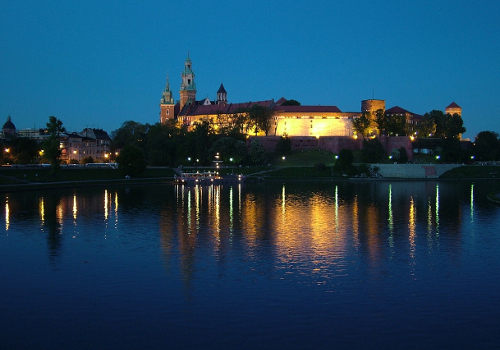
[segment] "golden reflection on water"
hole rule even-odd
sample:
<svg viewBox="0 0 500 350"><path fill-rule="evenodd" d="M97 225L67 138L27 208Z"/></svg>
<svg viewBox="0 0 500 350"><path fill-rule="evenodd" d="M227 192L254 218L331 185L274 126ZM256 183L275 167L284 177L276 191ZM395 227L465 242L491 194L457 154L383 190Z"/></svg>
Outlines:
<svg viewBox="0 0 500 350"><path fill-rule="evenodd" d="M107 220L108 220L109 210L109 203L110 205L108 198L108 193L107 188L104 193L104 219Z"/></svg>
<svg viewBox="0 0 500 350"><path fill-rule="evenodd" d="M435 209L435 213L436 231L436 235L439 235L439 186L440 185L436 184L436 190Z"/></svg>
<svg viewBox="0 0 500 350"><path fill-rule="evenodd" d="M10 230L9 229L10 223L10 216L9 199L7 195L5 205L5 221L6 231Z"/></svg>
<svg viewBox="0 0 500 350"><path fill-rule="evenodd" d="M474 183L471 184L470 195L470 211L471 223L475 222L474 221Z"/></svg>
<svg viewBox="0 0 500 350"><path fill-rule="evenodd" d="M77 206L77 197L75 193L73 196L73 206L72 210L73 214L73 219L76 220L77 216L77 211L78 213Z"/></svg>
<svg viewBox="0 0 500 350"><path fill-rule="evenodd" d="M43 223L45 219L45 210L44 199L45 198L41 197L39 199L39 213L41 222Z"/></svg>

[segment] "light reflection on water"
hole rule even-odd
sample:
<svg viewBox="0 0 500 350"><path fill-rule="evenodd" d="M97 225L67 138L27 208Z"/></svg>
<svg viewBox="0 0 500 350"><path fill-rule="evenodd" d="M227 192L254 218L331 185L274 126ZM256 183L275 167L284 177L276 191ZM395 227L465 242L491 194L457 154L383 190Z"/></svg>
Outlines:
<svg viewBox="0 0 500 350"><path fill-rule="evenodd" d="M485 201L486 193L499 187L499 183L429 182L376 182L302 183L193 187L174 185L108 187L9 194L3 196L6 234L0 238L0 267L0 279L6 282L1 292L0 336L10 347L43 348L48 335L56 344L84 348L115 341L123 348L170 346L174 348L202 347L206 348L239 347L307 348L311 346L362 347L447 347L466 348L473 344L489 345L500 341L496 329L500 326L499 269L498 208ZM40 339L31 344L22 338L27 324ZM75 327L62 322L76 319ZM53 299L67 308L55 307ZM95 338L83 336L94 331Z"/></svg>

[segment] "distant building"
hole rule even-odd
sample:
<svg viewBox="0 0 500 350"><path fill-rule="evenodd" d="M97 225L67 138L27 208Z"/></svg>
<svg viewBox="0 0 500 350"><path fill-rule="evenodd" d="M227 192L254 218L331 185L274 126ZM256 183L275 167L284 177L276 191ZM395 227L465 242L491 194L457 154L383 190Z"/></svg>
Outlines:
<svg viewBox="0 0 500 350"><path fill-rule="evenodd" d="M445 113L451 115L458 114L460 117L462 113L462 110L460 106L454 102L453 102L445 108Z"/></svg>
<svg viewBox="0 0 500 350"><path fill-rule="evenodd" d="M405 131L408 136L416 135L417 129L418 124L422 118L422 116L411 112L398 106L395 106L385 111L385 115L390 118L399 117L403 119L402 121L405 125Z"/></svg>
<svg viewBox="0 0 500 350"><path fill-rule="evenodd" d="M10 114L7 118L7 120L4 124L1 131L2 133L1 137L4 139L15 137L17 133L16 131L16 127L11 120Z"/></svg>

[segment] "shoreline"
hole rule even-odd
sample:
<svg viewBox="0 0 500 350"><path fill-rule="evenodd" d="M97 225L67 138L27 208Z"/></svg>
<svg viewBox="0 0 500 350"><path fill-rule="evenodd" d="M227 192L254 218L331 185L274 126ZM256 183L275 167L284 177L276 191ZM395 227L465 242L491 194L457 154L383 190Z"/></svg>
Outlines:
<svg viewBox="0 0 500 350"><path fill-rule="evenodd" d="M64 188L75 188L97 186L115 185L120 186L127 185L160 184L175 184L175 177L161 177L159 178L140 178L100 180L72 181L62 181L16 184L0 185L0 193L18 192L55 189ZM312 181L315 182L342 182L346 181L363 182L417 182L438 181L440 182L463 181L500 180L500 178L486 178L482 177L472 178L387 178L381 177L377 178L363 177L316 177L312 178L302 177L274 177L260 178L249 176L245 182L255 184L261 183L294 182ZM495 203L500 204L500 193L492 193L493 198L492 201L498 201Z"/></svg>

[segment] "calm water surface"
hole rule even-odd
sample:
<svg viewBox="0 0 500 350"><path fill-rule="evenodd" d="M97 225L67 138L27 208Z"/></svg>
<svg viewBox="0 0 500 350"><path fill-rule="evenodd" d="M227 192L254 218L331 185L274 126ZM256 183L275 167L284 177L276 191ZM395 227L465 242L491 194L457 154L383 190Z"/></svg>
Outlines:
<svg viewBox="0 0 500 350"><path fill-rule="evenodd" d="M500 190L499 181L453 182L347 182L333 182L248 184L244 186L181 187L172 185L82 188L0 194L3 231L0 240L0 349L345 349L360 348L399 349L500 349L500 207L488 203L486 193Z"/></svg>

